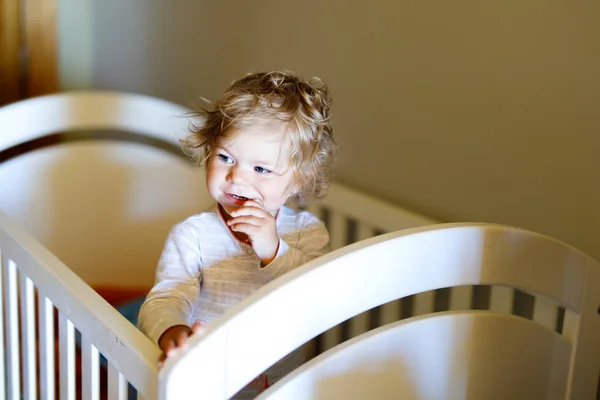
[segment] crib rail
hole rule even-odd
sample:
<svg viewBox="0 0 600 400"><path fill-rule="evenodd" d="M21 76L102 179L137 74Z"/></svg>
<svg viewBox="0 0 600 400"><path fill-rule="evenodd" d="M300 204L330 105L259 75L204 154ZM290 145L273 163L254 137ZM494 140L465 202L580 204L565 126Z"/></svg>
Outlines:
<svg viewBox="0 0 600 400"><path fill-rule="evenodd" d="M189 349L168 360L161 374L161 393L176 398L193 398L194 376L206 379L201 392L211 398L225 398L232 395L283 356L322 332L328 332L367 310L393 303L397 299L415 299L407 309L413 314L421 312L428 314L410 321L390 324L353 340L354 345L368 339L366 346L357 346L340 361L341 349L349 350L349 346L339 346L305 365L266 391L261 398L343 398L354 395L348 390L357 379L361 399L378 392L388 397L433 398L487 395L491 398L540 398L549 393L548 398L589 398L597 382L597 354L594 350L598 333L597 314L599 265L583 254L557 241L530 232L490 225L449 224L444 226L400 231L352 245L323 256L270 283L231 309L220 319L207 327L205 333L190 340ZM474 294L489 286L472 285L502 285L513 288L525 288L570 310L574 317L573 325L558 335L538 321L527 321L522 316L502 315L514 309L502 301L491 302L496 296L488 291L486 307L499 309L490 311L447 311L431 313L435 304L451 309L454 298L468 308L473 307ZM471 288L467 296L451 296L453 287ZM413 332L404 336L409 340L392 340L395 334L380 336L385 332L403 332ZM420 305L417 297L423 293L434 294ZM477 321L497 321L483 330ZM278 391L293 382L295 386L278 397ZM525 358L533 363L521 369L517 368ZM507 329L511 339L507 342L500 327ZM442 341L435 332L443 326ZM484 379L479 379L478 371L487 371ZM364 269L370 269L371 274L363 277ZM496 367L501 375L493 377ZM508 391L495 391L502 386Z"/></svg>
<svg viewBox="0 0 600 400"><path fill-rule="evenodd" d="M6 354L0 354L0 398L15 400L22 398L63 399L97 399L102 398L126 400L128 393L128 381L137 390L140 397L150 400L157 397L158 370L156 364L159 354L157 347L92 289L51 253L0 212L0 258L1 262L0 289L4 305L3 316L0 320L0 352L5 350Z"/></svg>
<svg viewBox="0 0 600 400"><path fill-rule="evenodd" d="M550 299L513 288L489 285L444 288L399 299L367 311L336 326L316 338L311 345L310 357L316 356L346 341L366 332L403 319L437 312L455 310L489 310L517 316L532 320L560 334L567 334L572 331L576 319L574 315ZM358 241L389 232L439 223L433 219L398 207L335 183L331 188L327 197L311 206L309 210L324 221L329 230L331 250L335 250Z"/></svg>

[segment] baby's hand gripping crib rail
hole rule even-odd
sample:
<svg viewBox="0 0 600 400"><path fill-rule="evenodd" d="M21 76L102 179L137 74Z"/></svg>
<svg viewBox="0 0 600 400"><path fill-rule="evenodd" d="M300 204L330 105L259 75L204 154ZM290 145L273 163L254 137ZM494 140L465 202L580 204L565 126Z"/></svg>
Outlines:
<svg viewBox="0 0 600 400"><path fill-rule="evenodd" d="M160 374L160 395L169 398L227 398L279 359L317 335L368 310L404 297L443 288L470 285L495 285L526 290L554 301L569 311L570 318L560 334L536 321L492 310L447 310L396 322L361 335L315 358L263 393L262 398L287 399L341 398L464 399L594 399L598 376L599 357L597 344L600 295L600 266L593 260L569 246L544 236L508 227L478 224L445 224L405 230L383 235L348 246L315 260L268 284L229 311L225 316L207 327L205 334L191 340L191 349L169 360Z"/></svg>

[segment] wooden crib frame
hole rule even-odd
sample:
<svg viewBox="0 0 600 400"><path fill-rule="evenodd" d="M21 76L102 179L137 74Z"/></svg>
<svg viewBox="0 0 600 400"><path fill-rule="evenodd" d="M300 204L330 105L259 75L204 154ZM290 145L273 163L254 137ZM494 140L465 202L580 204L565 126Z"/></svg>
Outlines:
<svg viewBox="0 0 600 400"><path fill-rule="evenodd" d="M202 337L195 338L189 351L169 360L161 371L156 366L159 349L9 216L0 214L0 249L4 318L0 320L1 360L6 358L6 364L0 362L0 397L10 399L38 397L52 399L57 383L60 387L60 398L73 399L79 391L83 398L99 399L100 354L107 358L108 369L107 396L117 399L127 398L127 382L134 386L142 399L191 398L190 372L205 371L210 383L203 388L203 398L227 398L281 356L308 341L314 358L305 367L264 394L289 399L289 388L296 387L296 398L310 398L311 391L297 392L298 387L310 388L310 369L331 368L331 356L355 347L369 338L381 336L381 332L416 322L436 323L444 318L474 318L478 321L493 315L507 315L520 328L523 321L552 335L568 353L568 367L556 392L547 398L587 399L595 397L599 365L598 340L599 264L574 249L549 238L515 229L488 225L435 225L436 221L386 203L336 183L327 197L309 209L324 220L330 229L332 252L273 282L231 310ZM171 132L182 127L181 120L173 117L186 109L151 97L119 93L84 92L40 97L0 108L0 152L45 135L70 129L118 127L172 144L176 142ZM305 327L295 336L288 329L299 325L274 325L272 329L291 338L274 347L273 341L254 342L265 357L249 357L257 361L242 371L226 367L223 361L242 362L232 349L247 344L234 330L246 317L267 324L257 312L267 306L276 310L274 299L297 286L301 290L315 284L315 274L337 274L342 261L353 268L365 267L365 253L376 263L368 266L383 294L371 289L360 302L349 302L349 307L327 308L327 318L315 318L318 303L285 298L288 306L304 307L298 317ZM497 234L490 248L508 251L527 249L526 255L517 254L497 264L482 261L476 265L486 276L448 275L445 285L433 279L411 280L391 288L384 278L395 276L385 255L391 254L412 267L432 248L435 235L443 235L444 242L457 244L455 248L443 248L445 256L435 260L441 264L469 260L469 255L481 253L473 239ZM76 332L81 333L81 355L82 387L75 385ZM420 250L412 254L395 253L395 247L414 240ZM524 276L499 274L500 267L510 269L511 262L522 266ZM54 317L59 316L59 352L54 347ZM54 357L59 356L59 381L55 382ZM349 288L360 283L353 277L343 281ZM323 296L316 285L311 292L314 297ZM545 267L551 272L543 279L531 278L546 273ZM485 318L472 317L486 310ZM364 360L365 354L355 356L355 360ZM461 236L468 230L470 241ZM550 253L564 258L547 258ZM428 273L440 270L433 267Z"/></svg>

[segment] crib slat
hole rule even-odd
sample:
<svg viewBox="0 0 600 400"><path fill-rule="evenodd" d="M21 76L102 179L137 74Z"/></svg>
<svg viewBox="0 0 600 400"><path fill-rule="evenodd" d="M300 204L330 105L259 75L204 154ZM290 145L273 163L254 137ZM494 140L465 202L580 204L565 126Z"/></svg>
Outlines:
<svg viewBox="0 0 600 400"><path fill-rule="evenodd" d="M473 293L473 286L458 286L456 287L452 287L450 293L450 299L449 310L466 310L471 309L471 304Z"/></svg>
<svg viewBox="0 0 600 400"><path fill-rule="evenodd" d="M341 328L338 324L322 334L322 353L338 345L341 341Z"/></svg>
<svg viewBox="0 0 600 400"><path fill-rule="evenodd" d="M350 324L349 335L350 338L355 337L369 330L369 311L363 312L350 319L349 324ZM373 237L375 233L374 229L367 225L358 221L356 229L356 242L361 241Z"/></svg>
<svg viewBox="0 0 600 400"><path fill-rule="evenodd" d="M579 316L571 310L567 309L565 311L564 318L562 335L567 339L573 343L577 338L579 323Z"/></svg>
<svg viewBox="0 0 600 400"><path fill-rule="evenodd" d="M356 235L356 241L360 241L365 240L374 236L375 236L375 230L371 227L359 221L357 222Z"/></svg>
<svg viewBox="0 0 600 400"><path fill-rule="evenodd" d="M541 296L535 296L535 301L533 317L534 321L551 330L555 330L558 314L558 308L556 304L549 299L545 297Z"/></svg>
<svg viewBox="0 0 600 400"><path fill-rule="evenodd" d="M346 245L346 234L347 220L345 216L338 212L331 210L330 209L329 218L330 250L336 250ZM337 325L322 334L323 351L326 351L341 343L341 326Z"/></svg>
<svg viewBox="0 0 600 400"><path fill-rule="evenodd" d="M320 205L316 203L312 203L307 209L307 211L308 211L314 215L316 217L321 220L323 220L323 207Z"/></svg>
<svg viewBox="0 0 600 400"><path fill-rule="evenodd" d="M99 400L99 353L96 347L90 343L88 339L82 336L82 390L83 400Z"/></svg>
<svg viewBox="0 0 600 400"><path fill-rule="evenodd" d="M355 337L368 331L369 329L369 312L367 311L357 315L350 320L349 338Z"/></svg>
<svg viewBox="0 0 600 400"><path fill-rule="evenodd" d="M5 399L6 397L5 365L5 354L4 350L5 348L4 331L4 314L2 308L4 307L0 307L0 399ZM5 264L5 257L0 248L0 302L4 297L4 278L5 270L7 267Z"/></svg>
<svg viewBox="0 0 600 400"><path fill-rule="evenodd" d="M36 330L35 317L34 294L34 287L33 283L28 277L21 273L20 278L21 289L20 293L21 301L21 330L22 336L23 380L24 398L34 400L37 398L36 353Z"/></svg>
<svg viewBox="0 0 600 400"><path fill-rule="evenodd" d="M514 289L510 287L500 286L492 286L490 295L489 310L508 314L512 314L513 301L514 297Z"/></svg>
<svg viewBox="0 0 600 400"><path fill-rule="evenodd" d="M128 387L127 382L122 374L114 367L112 363L109 363L108 370L108 398L118 400L126 400Z"/></svg>
<svg viewBox="0 0 600 400"><path fill-rule="evenodd" d="M414 296L415 298L414 303L413 316L417 316L426 314L434 312L434 300L435 292L433 291L426 292L420 293Z"/></svg>
<svg viewBox="0 0 600 400"><path fill-rule="evenodd" d="M17 268L15 263L11 260L5 260L4 276L4 280L6 284L5 300L7 316L5 325L7 342L7 388L7 399L16 400L20 400L20 387L19 334L18 298L17 277Z"/></svg>
<svg viewBox="0 0 600 400"><path fill-rule="evenodd" d="M335 250L340 248L346 245L346 231L347 221L346 217L342 214L338 212L334 211L330 211L329 231L330 237L330 249Z"/></svg>
<svg viewBox="0 0 600 400"><path fill-rule="evenodd" d="M75 332L73 323L61 312L59 312L59 335L60 379L60 400L75 400Z"/></svg>
<svg viewBox="0 0 600 400"><path fill-rule="evenodd" d="M400 319L401 309L401 300L397 300L390 302L381 306L381 311L379 325L381 326L398 321Z"/></svg>
<svg viewBox="0 0 600 400"><path fill-rule="evenodd" d="M54 308L51 300L40 294L38 300L40 334L40 386L41 398L44 400L54 400L55 396L55 374L54 341Z"/></svg>

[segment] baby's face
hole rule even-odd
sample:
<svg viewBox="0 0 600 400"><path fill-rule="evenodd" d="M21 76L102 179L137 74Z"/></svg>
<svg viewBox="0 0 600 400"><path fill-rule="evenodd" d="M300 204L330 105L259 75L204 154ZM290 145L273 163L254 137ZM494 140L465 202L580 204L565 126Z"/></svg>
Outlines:
<svg viewBox="0 0 600 400"><path fill-rule="evenodd" d="M278 121L273 122L269 121L256 124L246 127L229 129L223 137L218 141L208 162L206 179L209 192L228 214L241 206L248 200L254 200L263 205L268 212L274 215L285 202L291 194L297 191L297 185L294 184L293 173L289 167L289 161L290 150L285 137L287 125Z"/></svg>

